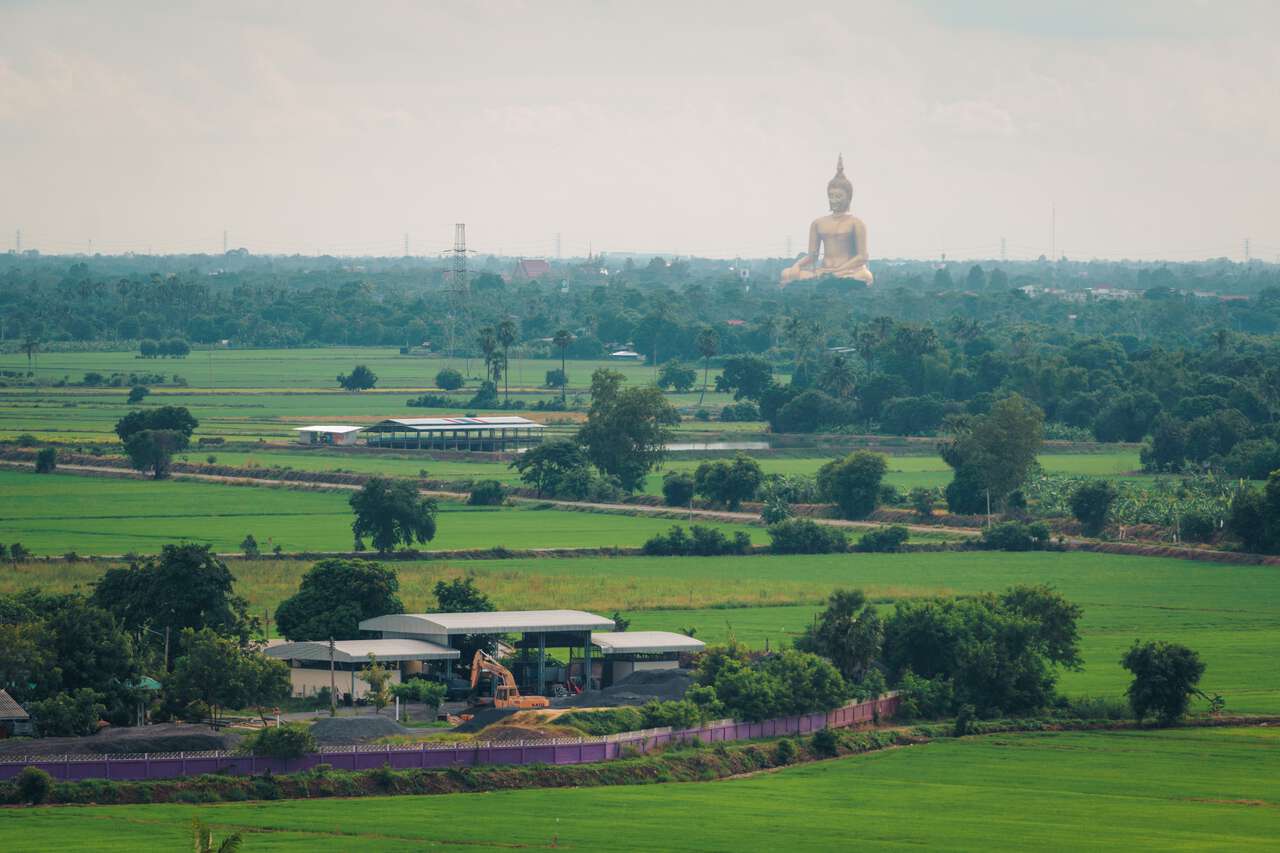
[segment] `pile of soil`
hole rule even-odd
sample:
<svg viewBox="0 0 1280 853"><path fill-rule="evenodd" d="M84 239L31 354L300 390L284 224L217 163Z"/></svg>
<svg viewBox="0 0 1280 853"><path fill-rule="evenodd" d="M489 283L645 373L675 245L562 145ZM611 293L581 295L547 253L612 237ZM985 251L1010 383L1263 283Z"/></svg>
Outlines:
<svg viewBox="0 0 1280 853"><path fill-rule="evenodd" d="M402 726L390 717L375 715L346 716L321 718L312 724L311 732L318 743L325 745L344 745L365 743L387 736L411 734L413 730Z"/></svg>
<svg viewBox="0 0 1280 853"><path fill-rule="evenodd" d="M163 723L139 727L108 727L94 735L85 737L52 737L48 738L0 740L0 755L92 755L219 750L230 750L235 748L241 740L241 735L215 730L207 726Z"/></svg>
<svg viewBox="0 0 1280 853"><path fill-rule="evenodd" d="M472 719L458 725L451 730L456 733L474 733L515 714L519 713L519 709L501 709L492 708L476 713Z"/></svg>
<svg viewBox="0 0 1280 853"><path fill-rule="evenodd" d="M636 672L619 682L603 690L552 701L553 708L640 706L652 700L665 701L681 700L693 681L693 672L685 669L669 669L665 670L647 670Z"/></svg>

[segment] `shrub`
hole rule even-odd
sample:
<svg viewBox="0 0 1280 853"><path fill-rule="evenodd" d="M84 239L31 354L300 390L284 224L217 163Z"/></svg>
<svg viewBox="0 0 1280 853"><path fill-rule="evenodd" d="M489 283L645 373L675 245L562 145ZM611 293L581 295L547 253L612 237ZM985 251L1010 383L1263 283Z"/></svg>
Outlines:
<svg viewBox="0 0 1280 853"><path fill-rule="evenodd" d="M853 550L859 552L882 553L895 553L901 550L901 546L908 540L908 530L899 524L894 526L882 527L864 534L853 546Z"/></svg>
<svg viewBox="0 0 1280 853"><path fill-rule="evenodd" d="M35 464L35 471L38 473L50 473L55 470L57 462L57 452L55 448L49 447L41 449L37 454Z"/></svg>
<svg viewBox="0 0 1280 853"><path fill-rule="evenodd" d="M917 487L910 490L908 499L916 514L922 518L929 518L933 515L936 498L935 490L921 487Z"/></svg>
<svg viewBox="0 0 1280 853"><path fill-rule="evenodd" d="M21 801L34 805L42 803L48 798L53 786L53 777L47 772L37 767L27 766L15 777L15 786Z"/></svg>
<svg viewBox="0 0 1280 853"><path fill-rule="evenodd" d="M663 477L662 489L665 503L669 506L688 507L693 497L695 485L693 477L686 472L668 471Z"/></svg>
<svg viewBox="0 0 1280 853"><path fill-rule="evenodd" d="M642 723L644 728L670 727L677 730L693 728L701 724L704 720L703 709L693 701L685 700L660 702L652 700L641 707Z"/></svg>
<svg viewBox="0 0 1280 853"><path fill-rule="evenodd" d="M770 495L765 501L761 511L761 519L768 525L774 525L786 520L792 516L792 511L790 506L784 499L777 495Z"/></svg>
<svg viewBox="0 0 1280 853"><path fill-rule="evenodd" d="M1149 642L1140 645L1136 641L1120 661L1133 675L1133 680L1126 692L1135 718L1140 721L1149 716L1155 716L1163 723L1168 724L1184 716L1188 709L1191 696L1198 692L1197 685L1206 668L1198 654L1189 648L1178 644L1163 642Z"/></svg>
<svg viewBox="0 0 1280 853"><path fill-rule="evenodd" d="M505 487L499 482L495 480L485 480L475 484L471 489L468 501L468 505L481 506L497 506L502 504L506 497Z"/></svg>
<svg viewBox="0 0 1280 853"><path fill-rule="evenodd" d="M971 732L974 720L976 716L976 708L970 704L963 704L959 709L956 716L953 727L953 736L958 737L963 737Z"/></svg>
<svg viewBox="0 0 1280 853"><path fill-rule="evenodd" d="M821 756L832 757L838 754L839 739L834 729L824 728L814 733L811 739L811 747L814 753Z"/></svg>
<svg viewBox="0 0 1280 853"><path fill-rule="evenodd" d="M899 715L902 719L935 719L951 712L954 700L954 688L951 681L942 677L929 679L917 676L908 669L903 675L898 686L900 700Z"/></svg>
<svg viewBox="0 0 1280 853"><path fill-rule="evenodd" d="M684 528L677 525L671 528L666 535L657 534L645 542L643 546L644 553L656 556L685 555L712 556L748 553L751 549L750 536L744 532L736 532L731 540L717 529L704 527L700 525L692 525L687 534Z"/></svg>
<svg viewBox="0 0 1280 853"><path fill-rule="evenodd" d="M734 511L738 510L742 502L753 499L763 480L763 473L758 462L749 457L740 454L731 462L720 460L701 463L695 471L694 479L696 492Z"/></svg>
<svg viewBox="0 0 1280 853"><path fill-rule="evenodd" d="M297 724L286 724L276 727L266 728L250 738L241 746L256 756L283 759L295 759L318 750L317 744L308 726Z"/></svg>
<svg viewBox="0 0 1280 853"><path fill-rule="evenodd" d="M1193 510L1182 516L1179 520L1180 535L1184 540L1202 543L1211 542L1215 535L1217 527L1215 519L1210 515L1202 511Z"/></svg>
<svg viewBox="0 0 1280 853"><path fill-rule="evenodd" d="M85 736L95 733L106 708L99 700L99 694L86 686L75 690L57 694L47 699L32 703L29 710L38 734L42 737L61 736Z"/></svg>
<svg viewBox="0 0 1280 853"><path fill-rule="evenodd" d="M136 385L130 389L127 399L127 404L138 404L147 396L152 392L146 386Z"/></svg>
<svg viewBox="0 0 1280 853"><path fill-rule="evenodd" d="M827 525L821 525L809 519L791 518L767 528L771 539L771 550L778 554L809 554L843 552L848 549L848 541L844 533L837 528Z"/></svg>
<svg viewBox="0 0 1280 853"><path fill-rule="evenodd" d="M556 718L556 723L578 729L591 736L601 736L639 730L644 727L644 716L638 707L619 707L605 710L571 712Z"/></svg>
<svg viewBox="0 0 1280 853"><path fill-rule="evenodd" d="M8 550L10 559L14 562L21 562L31 558L32 552L30 551L19 542L15 542L10 545Z"/></svg>
<svg viewBox="0 0 1280 853"><path fill-rule="evenodd" d="M410 407L427 408L453 408L458 406L459 402L449 397L441 395L428 393L424 393L418 397L406 401L406 405Z"/></svg>
<svg viewBox="0 0 1280 853"><path fill-rule="evenodd" d="M448 391L456 390L464 385L464 378L459 370L452 368L443 368L435 375L435 383L436 387Z"/></svg>
<svg viewBox="0 0 1280 853"><path fill-rule="evenodd" d="M1101 480L1087 481L1077 488L1070 498L1070 504L1073 515L1081 524L1086 534L1092 536L1100 534L1106 525L1110 510L1118 495L1116 489L1109 482Z"/></svg>
<svg viewBox="0 0 1280 853"><path fill-rule="evenodd" d="M775 761L781 765L785 765L793 763L796 759L798 752L795 742L790 738L784 738L778 742L775 748Z"/></svg>
<svg viewBox="0 0 1280 853"><path fill-rule="evenodd" d="M851 519L863 518L872 513L881 497L881 482L887 468L886 459L883 455L860 451L841 459L828 462L820 468L817 477L818 487L824 499L836 505L842 518Z"/></svg>
<svg viewBox="0 0 1280 853"><path fill-rule="evenodd" d="M16 439L16 444L20 447L27 448L36 446L40 443L38 438L32 434L22 433Z"/></svg>
<svg viewBox="0 0 1280 853"><path fill-rule="evenodd" d="M1049 529L1042 523L1025 524L1017 521L1009 521L995 524L984 529L981 538L983 546L992 550L1019 551L1044 550L1049 544L1051 536Z"/></svg>
<svg viewBox="0 0 1280 853"><path fill-rule="evenodd" d="M247 558L253 558L259 556L260 552L260 548L254 536L250 533L245 536L239 547Z"/></svg>
<svg viewBox="0 0 1280 853"><path fill-rule="evenodd" d="M546 371L545 376L544 385L549 388L559 388L563 387L568 383L564 372L561 368L557 368Z"/></svg>

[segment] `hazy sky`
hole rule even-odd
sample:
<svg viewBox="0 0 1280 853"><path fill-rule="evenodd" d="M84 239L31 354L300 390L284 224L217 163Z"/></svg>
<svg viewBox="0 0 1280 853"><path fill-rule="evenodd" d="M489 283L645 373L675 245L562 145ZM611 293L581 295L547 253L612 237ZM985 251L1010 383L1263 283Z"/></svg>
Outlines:
<svg viewBox="0 0 1280 853"><path fill-rule="evenodd" d="M1107 1L1103 2L684 2L150 3L0 2L0 247L9 248L19 227L26 246L49 252L95 251L221 251L222 232L251 251L400 254L407 231L415 254L435 253L452 241L452 223L465 220L473 247L512 254L553 255L558 231L565 255L604 250L759 256L800 252L810 220L825 212L825 186L842 151L874 257L998 257L1002 235L1012 258L1049 253L1055 205L1058 250L1072 257L1241 257L1248 236L1255 256L1275 261L1280 243L1280 2Z"/></svg>

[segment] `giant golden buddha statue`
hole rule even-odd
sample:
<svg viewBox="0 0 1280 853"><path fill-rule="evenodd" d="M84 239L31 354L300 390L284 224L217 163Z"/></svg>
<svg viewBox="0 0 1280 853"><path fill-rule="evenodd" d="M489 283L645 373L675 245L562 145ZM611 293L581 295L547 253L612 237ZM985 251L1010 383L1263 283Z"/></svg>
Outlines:
<svg viewBox="0 0 1280 853"><path fill-rule="evenodd" d="M838 159L836 174L828 184L827 192L831 214L815 220L810 227L807 253L780 275L782 284L830 276L861 281L868 285L873 284L873 276L867 265L868 258L866 228L862 221L849 213L853 186L844 174L842 155Z"/></svg>

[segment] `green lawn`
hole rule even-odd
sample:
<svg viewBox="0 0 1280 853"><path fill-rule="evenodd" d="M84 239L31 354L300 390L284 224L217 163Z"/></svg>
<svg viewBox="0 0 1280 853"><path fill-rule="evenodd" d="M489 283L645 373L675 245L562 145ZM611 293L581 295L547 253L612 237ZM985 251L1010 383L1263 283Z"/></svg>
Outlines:
<svg viewBox="0 0 1280 853"><path fill-rule="evenodd" d="M19 542L37 554L62 554L72 550L83 555L157 552L162 544L180 539L210 544L220 552L236 551L246 534L252 533L264 552L278 544L286 551L351 549L351 516L347 493L174 481L159 482L0 470L0 542ZM541 509L526 504L515 508L483 508L441 502L437 536L425 547L433 549L637 546L673 524L665 519ZM760 527L712 523L728 535L743 529L759 542L767 542L767 533Z"/></svg>
<svg viewBox="0 0 1280 853"><path fill-rule="evenodd" d="M581 850L692 851L897 849L964 850L1274 850L1280 804L1280 733L1266 729L1189 729L1165 731L1013 735L941 741L718 782L492 792L485 794L187 805L60 807L10 810L0 824L0 849L170 851L190 844L190 819L195 816L214 827L219 838L232 831L244 832L246 851L349 849L372 851L457 847L472 850L555 847Z"/></svg>

